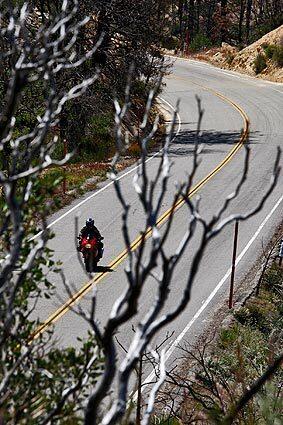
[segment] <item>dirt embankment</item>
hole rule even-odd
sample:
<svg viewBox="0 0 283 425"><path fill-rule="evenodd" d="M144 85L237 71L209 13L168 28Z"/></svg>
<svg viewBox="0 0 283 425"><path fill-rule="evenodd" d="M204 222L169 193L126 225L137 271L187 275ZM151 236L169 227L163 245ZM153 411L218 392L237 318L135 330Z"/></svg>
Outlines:
<svg viewBox="0 0 283 425"><path fill-rule="evenodd" d="M277 46L281 51L281 60L282 62L283 40L283 25L265 35L255 42L241 50L238 49L224 42L220 48L212 48L208 50L190 55L189 57L200 60L206 61L214 65L222 68L236 71L272 81L283 83L283 67L278 65L274 59L265 53L268 46ZM259 54L263 56L263 60L265 63L263 69L256 73L255 61Z"/></svg>

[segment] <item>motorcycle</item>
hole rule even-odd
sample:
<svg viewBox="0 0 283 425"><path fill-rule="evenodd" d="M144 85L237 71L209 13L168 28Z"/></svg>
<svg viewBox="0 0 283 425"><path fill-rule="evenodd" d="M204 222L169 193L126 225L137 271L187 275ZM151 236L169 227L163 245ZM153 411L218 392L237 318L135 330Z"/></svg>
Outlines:
<svg viewBox="0 0 283 425"><path fill-rule="evenodd" d="M87 237L83 237L80 242L80 250L83 256L84 262L86 269L87 272L90 273L94 272L100 259L101 259L102 255L98 255L100 254L99 245L98 247L99 241L96 237L92 237L88 236Z"/></svg>

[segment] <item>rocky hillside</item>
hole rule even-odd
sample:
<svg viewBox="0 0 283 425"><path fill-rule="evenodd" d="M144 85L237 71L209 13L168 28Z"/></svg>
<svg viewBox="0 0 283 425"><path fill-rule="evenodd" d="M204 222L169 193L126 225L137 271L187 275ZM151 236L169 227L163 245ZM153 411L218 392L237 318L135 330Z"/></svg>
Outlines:
<svg viewBox="0 0 283 425"><path fill-rule="evenodd" d="M283 83L283 70L282 66L283 58L283 24L281 26L267 34L255 42L243 49L239 51L235 48L225 43L223 43L221 48L215 51L215 49L207 51L206 54L198 55L199 59L205 59L214 64L223 68L229 69L245 73L251 75Z"/></svg>
<svg viewBox="0 0 283 425"><path fill-rule="evenodd" d="M191 58L208 62L221 68L228 69L276 82L283 83L283 25L266 34L255 42L241 50L226 43L222 43L222 47L214 47L200 51L196 53L191 52L184 56ZM174 56L177 53L172 50L166 50L166 54ZM180 57L184 55L179 53Z"/></svg>

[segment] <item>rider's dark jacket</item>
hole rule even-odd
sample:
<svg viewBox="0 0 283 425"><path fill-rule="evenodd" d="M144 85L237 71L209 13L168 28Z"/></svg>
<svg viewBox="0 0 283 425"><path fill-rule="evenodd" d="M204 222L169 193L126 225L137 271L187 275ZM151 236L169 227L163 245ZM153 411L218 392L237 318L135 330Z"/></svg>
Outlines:
<svg viewBox="0 0 283 425"><path fill-rule="evenodd" d="M100 240L102 236L101 235L99 231L95 225L91 226L93 227L89 227L85 226L81 229L80 234L80 238L86 237L88 236L92 238L93 237L95 237Z"/></svg>

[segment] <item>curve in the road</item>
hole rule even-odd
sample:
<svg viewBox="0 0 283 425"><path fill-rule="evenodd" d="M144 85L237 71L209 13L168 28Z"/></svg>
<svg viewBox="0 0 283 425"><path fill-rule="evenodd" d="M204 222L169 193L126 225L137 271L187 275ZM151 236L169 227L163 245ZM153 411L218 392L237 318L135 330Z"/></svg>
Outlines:
<svg viewBox="0 0 283 425"><path fill-rule="evenodd" d="M187 195L189 197L194 195L226 165L227 165L240 149L248 138L250 122L246 112L237 104L229 98L214 90L191 81L192 84L196 85L218 97L228 103L240 113L243 119L244 125L243 131L239 140L225 158L205 177L191 189ZM48 318L43 324L39 326L35 333L31 337L32 340L36 338L50 326L60 319L63 315L69 311L75 303L79 301L83 297L90 291L94 284L98 284L109 272L105 271L100 273L93 279L88 282L64 304L51 315ZM160 216L157 222L159 228L174 213L186 203L183 199L179 199L176 204L171 207ZM109 269L117 268L119 264L127 258L129 250L125 249L106 267ZM132 252L137 249L141 243L143 239L148 239L151 235L152 229L148 228L144 236L138 236L132 243L130 248Z"/></svg>

